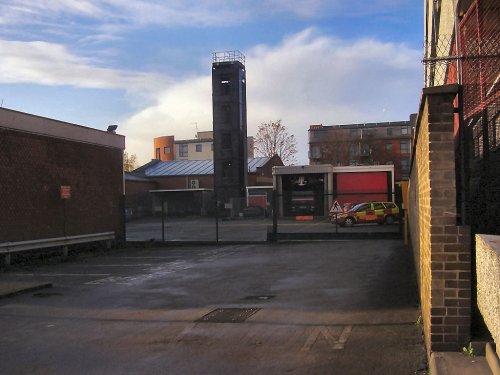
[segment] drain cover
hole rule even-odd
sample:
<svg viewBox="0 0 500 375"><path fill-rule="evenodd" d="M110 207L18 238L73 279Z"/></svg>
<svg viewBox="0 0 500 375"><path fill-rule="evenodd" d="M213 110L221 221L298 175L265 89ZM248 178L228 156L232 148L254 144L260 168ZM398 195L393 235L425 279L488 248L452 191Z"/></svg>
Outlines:
<svg viewBox="0 0 500 375"><path fill-rule="evenodd" d="M245 300L251 300L264 301L269 300L275 297L274 295L260 295L258 296L247 296L242 299Z"/></svg>
<svg viewBox="0 0 500 375"><path fill-rule="evenodd" d="M199 319L194 322L220 323L240 323L245 322L245 320L260 310L260 308L218 308L205 315Z"/></svg>

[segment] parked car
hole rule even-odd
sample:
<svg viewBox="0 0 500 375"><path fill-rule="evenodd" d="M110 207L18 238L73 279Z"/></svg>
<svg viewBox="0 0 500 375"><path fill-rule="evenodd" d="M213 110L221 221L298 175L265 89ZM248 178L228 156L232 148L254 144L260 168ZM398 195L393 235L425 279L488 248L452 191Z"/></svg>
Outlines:
<svg viewBox="0 0 500 375"><path fill-rule="evenodd" d="M346 211L338 214L336 216L337 223L342 226L353 226L354 224L369 223L377 223L381 225L386 224L392 224L399 220L399 208L392 202L364 202L366 203L361 203L350 208ZM331 222L335 223L335 217Z"/></svg>

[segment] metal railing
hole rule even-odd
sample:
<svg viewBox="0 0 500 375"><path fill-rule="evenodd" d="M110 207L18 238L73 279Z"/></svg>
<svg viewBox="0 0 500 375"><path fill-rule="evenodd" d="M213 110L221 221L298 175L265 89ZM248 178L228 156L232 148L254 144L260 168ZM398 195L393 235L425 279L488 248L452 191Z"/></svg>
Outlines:
<svg viewBox="0 0 500 375"><path fill-rule="evenodd" d="M11 258L10 255L14 253L45 248L59 247L63 247L63 255L67 256L69 244L70 245L93 242L106 241L108 249L111 245L110 241L115 239L115 232L104 232L102 233L87 234L81 235L68 236L53 238L43 239L23 241L0 243L0 254L4 254L5 258L4 263L9 266Z"/></svg>
<svg viewBox="0 0 500 375"><path fill-rule="evenodd" d="M237 50L234 51L214 52L213 53L213 63L230 62L234 62L236 61L241 63L245 66L245 58L244 54Z"/></svg>

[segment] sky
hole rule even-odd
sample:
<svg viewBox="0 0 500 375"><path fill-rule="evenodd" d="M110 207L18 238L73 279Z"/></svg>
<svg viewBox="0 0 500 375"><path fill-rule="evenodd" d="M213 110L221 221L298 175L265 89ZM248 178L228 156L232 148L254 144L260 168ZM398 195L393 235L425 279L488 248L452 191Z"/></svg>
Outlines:
<svg viewBox="0 0 500 375"><path fill-rule="evenodd" d="M280 119L297 140L297 164L308 164L308 129L311 124L327 125L408 120L410 114L417 111L423 82L422 54L423 36L423 1L408 0L96 0L2 0L0 16L0 106L11 109L103 130L110 124L118 124L118 133L126 136L126 152L136 155L140 166L153 158L153 137L172 135L177 139L193 139L197 131L212 130L211 71L213 52L239 50L245 55L247 91L248 135L254 137L260 124Z"/></svg>

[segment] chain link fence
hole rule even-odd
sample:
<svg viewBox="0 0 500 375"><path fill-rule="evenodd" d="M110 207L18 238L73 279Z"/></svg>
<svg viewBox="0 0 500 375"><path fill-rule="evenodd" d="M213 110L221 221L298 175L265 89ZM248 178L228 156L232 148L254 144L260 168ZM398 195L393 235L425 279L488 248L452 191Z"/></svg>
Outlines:
<svg viewBox="0 0 500 375"><path fill-rule="evenodd" d="M500 12L500 4L495 0L474 0L457 25L456 34L448 35L440 35L434 40L425 41L424 52L425 87L437 86L456 83L460 84L460 91L456 101L459 112L459 120L456 164L457 168L457 207L463 224L471 225L475 232L500 234L500 228L496 225L500 203L500 95L499 91L500 81L500 23L498 19Z"/></svg>

